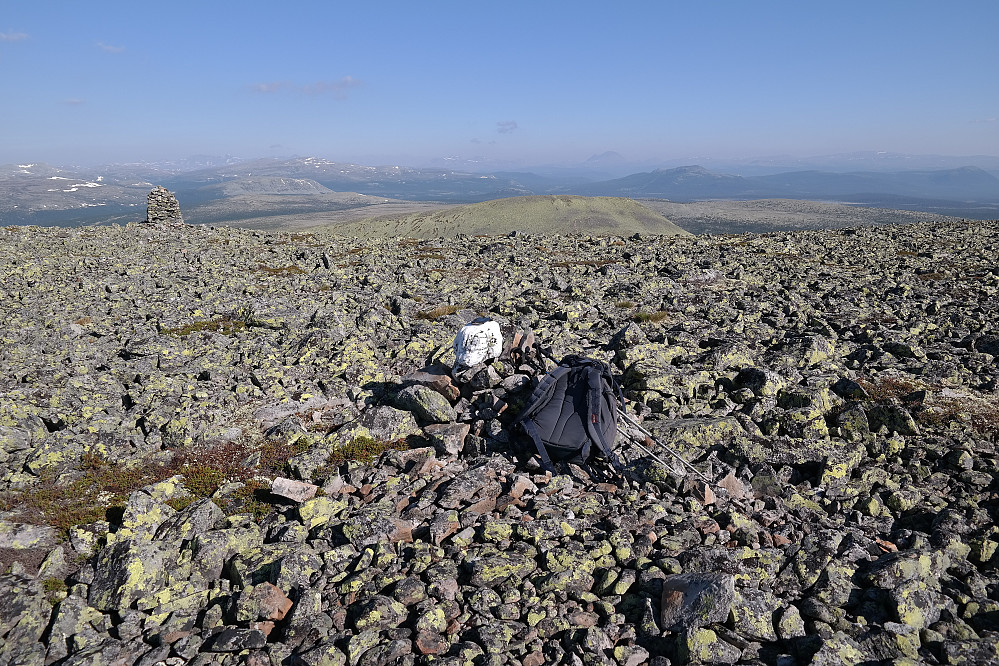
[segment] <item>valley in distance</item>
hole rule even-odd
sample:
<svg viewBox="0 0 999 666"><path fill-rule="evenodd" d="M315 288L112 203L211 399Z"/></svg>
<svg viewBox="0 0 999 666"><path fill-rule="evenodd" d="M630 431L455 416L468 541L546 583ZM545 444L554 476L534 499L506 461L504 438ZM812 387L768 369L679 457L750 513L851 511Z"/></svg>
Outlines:
<svg viewBox="0 0 999 666"><path fill-rule="evenodd" d="M359 166L310 157L284 160L251 160L184 171L176 166L120 165L88 169L62 168L39 164L0 165L0 225L76 226L122 223L144 219L146 195L155 184L165 186L178 197L187 223L234 226L269 231L320 229L351 235L441 237L458 233L499 234L512 232L608 234L673 233L673 225L693 234L786 231L918 222L936 219L999 219L999 179L991 172L975 167L879 172L791 171L759 176L735 176L693 166L654 170L601 181L598 174L561 173L544 175L509 172L480 173L454 170Z"/></svg>

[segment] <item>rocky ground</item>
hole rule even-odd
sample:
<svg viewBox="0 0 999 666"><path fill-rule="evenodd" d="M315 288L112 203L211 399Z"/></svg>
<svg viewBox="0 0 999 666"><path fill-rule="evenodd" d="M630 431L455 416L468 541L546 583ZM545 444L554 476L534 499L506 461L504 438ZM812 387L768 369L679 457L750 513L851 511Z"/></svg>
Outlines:
<svg viewBox="0 0 999 666"><path fill-rule="evenodd" d="M0 664L620 664L993 664L999 661L998 474L999 222L946 223L812 232L678 238L482 237L416 241L350 239L190 226L137 225L67 230L11 227L0 231L0 492ZM551 477L522 451L510 424L540 373L508 358L452 373L450 342L461 325L480 313L496 317L508 334L529 327L552 357L574 352L609 360L621 378L631 415L708 478L677 477L618 438L633 481L582 471Z"/></svg>

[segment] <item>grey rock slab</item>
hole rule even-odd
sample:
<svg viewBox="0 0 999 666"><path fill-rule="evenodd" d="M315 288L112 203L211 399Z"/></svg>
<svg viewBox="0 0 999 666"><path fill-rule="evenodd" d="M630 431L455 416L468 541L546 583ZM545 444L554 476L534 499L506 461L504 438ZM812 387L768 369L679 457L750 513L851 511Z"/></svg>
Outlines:
<svg viewBox="0 0 999 666"><path fill-rule="evenodd" d="M13 574L7 573L0 576L0 629L9 645L20 646L39 641L49 622L52 614L52 608L45 599L40 581Z"/></svg>
<svg viewBox="0 0 999 666"><path fill-rule="evenodd" d="M240 652L247 650L264 648L268 637L260 630L237 627L227 627L207 639L202 649L209 652L220 653Z"/></svg>
<svg viewBox="0 0 999 666"><path fill-rule="evenodd" d="M414 416L410 412L387 406L381 406L369 409L363 413L356 423L350 424L338 431L335 436L337 443L346 444L358 437L366 436L376 440L389 442L401 440L411 435L420 435L421 430Z"/></svg>
<svg viewBox="0 0 999 666"><path fill-rule="evenodd" d="M187 540L191 539L194 535L203 533L222 525L225 515L219 507L209 499L203 498L196 501L168 518L157 527L154 538L164 541Z"/></svg>
<svg viewBox="0 0 999 666"><path fill-rule="evenodd" d="M414 384L402 388L394 397L394 402L398 408L412 412L418 420L424 423L450 423L457 419L455 412L449 401L438 391L420 384Z"/></svg>
<svg viewBox="0 0 999 666"><path fill-rule="evenodd" d="M430 439L438 453L442 455L456 456L463 450L466 438L470 431L470 424L464 423L436 423L424 427L423 431Z"/></svg>
<svg viewBox="0 0 999 666"><path fill-rule="evenodd" d="M0 521L0 547L15 549L51 549L58 541L58 530L53 527L42 525L25 524Z"/></svg>
<svg viewBox="0 0 999 666"><path fill-rule="evenodd" d="M497 473L486 465L469 470L458 476L443 489L437 502L440 507L447 509L454 509L466 504L488 499L495 499L502 493L502 486L497 479Z"/></svg>
<svg viewBox="0 0 999 666"><path fill-rule="evenodd" d="M314 498L319 487L312 484L281 477L276 477L271 484L271 493L291 500L297 502L303 502Z"/></svg>
<svg viewBox="0 0 999 666"><path fill-rule="evenodd" d="M663 589L661 605L661 625L664 630L679 631L701 627L714 623L721 623L727 620L735 597L735 577L728 574L680 574L666 577L663 581Z"/></svg>
<svg viewBox="0 0 999 666"><path fill-rule="evenodd" d="M170 573L175 571L179 552L176 544L127 538L115 541L102 549L96 558L94 579L89 588L88 603L101 611L119 611L129 608L139 599L153 594L168 586Z"/></svg>

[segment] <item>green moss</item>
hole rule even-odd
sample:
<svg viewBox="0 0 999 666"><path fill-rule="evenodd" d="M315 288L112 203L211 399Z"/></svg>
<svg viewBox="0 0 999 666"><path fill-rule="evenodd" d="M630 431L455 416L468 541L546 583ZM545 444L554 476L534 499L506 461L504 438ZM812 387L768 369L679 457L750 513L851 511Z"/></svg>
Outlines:
<svg viewBox="0 0 999 666"><path fill-rule="evenodd" d="M187 507L195 501L195 497L193 495L189 496L183 497L178 497L167 499L165 503L176 511L180 511Z"/></svg>
<svg viewBox="0 0 999 666"><path fill-rule="evenodd" d="M259 450L260 458L259 466L261 470L274 473L286 473L288 470L287 466L290 459L308 450L312 444L312 440L307 437L302 437L289 444L283 440L269 440L264 443Z"/></svg>
<svg viewBox="0 0 999 666"><path fill-rule="evenodd" d="M52 605L56 604L67 596L68 587L65 581L59 578L51 577L43 580L42 587L45 592L47 601Z"/></svg>
<svg viewBox="0 0 999 666"><path fill-rule="evenodd" d="M239 482L246 482L255 474L255 469L246 464L250 453L248 446L235 442L226 442L208 448L184 452L175 458L174 465L175 470L184 476L184 486L189 492L198 497L210 497L226 483Z"/></svg>
<svg viewBox="0 0 999 666"><path fill-rule="evenodd" d="M405 450L409 448L405 439L392 442L379 441L367 436L360 436L353 439L349 443L335 451L329 462L338 465L348 461L357 461L369 463L386 450Z"/></svg>
<svg viewBox="0 0 999 666"><path fill-rule="evenodd" d="M222 508L229 514L249 514L259 521L274 511L273 505L259 498L269 493L270 485L255 479L249 479L238 490L226 496Z"/></svg>

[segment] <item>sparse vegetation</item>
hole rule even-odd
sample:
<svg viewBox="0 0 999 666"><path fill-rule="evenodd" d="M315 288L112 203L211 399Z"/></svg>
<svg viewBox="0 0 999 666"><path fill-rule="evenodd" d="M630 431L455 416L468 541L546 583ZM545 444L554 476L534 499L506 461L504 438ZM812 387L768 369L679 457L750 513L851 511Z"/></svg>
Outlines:
<svg viewBox="0 0 999 666"><path fill-rule="evenodd" d="M392 442L379 441L369 437L361 436L354 439L344 446L337 449L329 461L329 465L339 465L349 461L357 461L370 464L376 457L389 450L407 450L409 446L405 439Z"/></svg>
<svg viewBox="0 0 999 666"><path fill-rule="evenodd" d="M311 440L307 438L299 438L294 443L290 444L282 440L266 440L259 449L260 459L259 466L261 471L274 474L287 472L287 462L293 457L307 450L311 444Z"/></svg>
<svg viewBox="0 0 999 666"><path fill-rule="evenodd" d="M85 454L79 465L82 475L70 482L61 481L55 472L45 472L35 485L22 491L7 492L0 497L0 510L14 512L18 520L28 523L52 525L64 532L73 526L105 519L110 513L121 512L130 493L144 486L168 478L174 471L165 465L136 465L128 467L110 462L94 454Z"/></svg>
<svg viewBox="0 0 999 666"><path fill-rule="evenodd" d="M890 375L891 376L877 376L873 378L858 378L857 381L874 401L889 401L893 399L899 399L918 390L927 388L925 386L913 380Z"/></svg>
<svg viewBox="0 0 999 666"><path fill-rule="evenodd" d="M282 276L302 274L308 272L294 264L281 267L273 267L262 264L258 264L256 269L260 272L275 276Z"/></svg>
<svg viewBox="0 0 999 666"><path fill-rule="evenodd" d="M666 320L669 316L669 312L660 310L655 312L646 312L644 311L638 312L632 315L632 320L638 323L660 323Z"/></svg>
<svg viewBox="0 0 999 666"><path fill-rule="evenodd" d="M971 397L964 398L948 397L936 397L930 406L919 411L916 415L916 420L927 425L936 425L956 422L966 425L980 435L995 435L999 430L999 405L992 401Z"/></svg>
<svg viewBox="0 0 999 666"><path fill-rule="evenodd" d="M427 320L435 320L441 317L456 313L460 308L455 305L441 305L429 310L420 312L416 314L416 319Z"/></svg>
<svg viewBox="0 0 999 666"><path fill-rule="evenodd" d="M50 577L42 581L43 590L45 591L47 599L53 606L65 597L68 589L68 586L62 578Z"/></svg>
<svg viewBox="0 0 999 666"><path fill-rule="evenodd" d="M0 511L12 512L19 522L54 526L63 532L74 526L121 516L131 492L179 474L184 476L183 486L190 494L169 499L166 503L177 511L182 510L198 499L213 497L220 488L231 483L242 484L239 488L213 500L228 514L249 513L259 519L274 510L266 498L270 486L258 477L285 474L288 460L310 447L311 439L302 438L290 444L282 440L268 440L257 446L236 442L225 442L204 448L176 451L169 463L121 465L92 454L86 454L79 465L82 475L67 484L54 473L46 473L32 488L0 495ZM350 460L368 463L387 449L404 450L408 448L406 441L382 442L366 437L358 437L339 450L327 465L330 473L339 465ZM258 453L257 463L251 464Z"/></svg>

